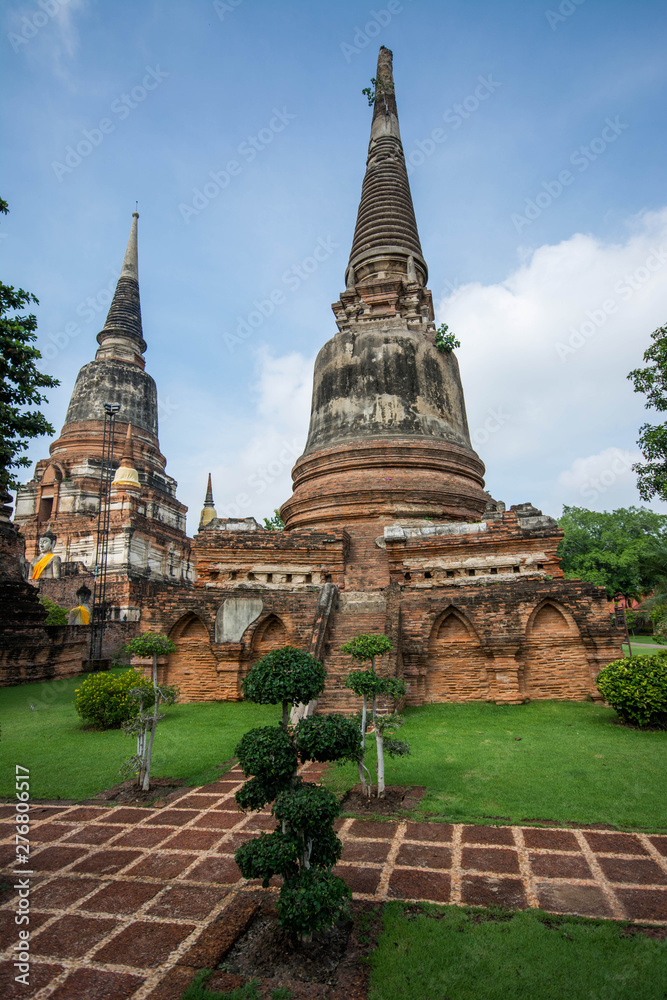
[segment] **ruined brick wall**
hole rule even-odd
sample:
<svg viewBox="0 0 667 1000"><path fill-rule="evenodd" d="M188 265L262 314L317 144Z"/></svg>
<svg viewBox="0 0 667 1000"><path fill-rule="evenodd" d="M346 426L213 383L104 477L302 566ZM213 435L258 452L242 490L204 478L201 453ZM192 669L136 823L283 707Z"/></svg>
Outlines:
<svg viewBox="0 0 667 1000"><path fill-rule="evenodd" d="M417 591L404 589L402 603L402 634L403 662L409 703L418 704L431 700L444 701L490 700L516 702L531 698L581 699L596 695L595 678L603 665L621 655L621 637L610 630L604 591L580 580L522 580Z"/></svg>
<svg viewBox="0 0 667 1000"><path fill-rule="evenodd" d="M71 627L44 626L46 612L40 603L36 589L22 579L23 540L11 523L0 520L0 687L75 675L81 672L82 660L86 656L85 645L76 629Z"/></svg>
<svg viewBox="0 0 667 1000"><path fill-rule="evenodd" d="M298 592L245 585L234 588L193 588L185 597L181 588L158 588L151 606L144 608L140 630L167 633L177 645L177 651L169 656L160 669L161 682L178 684L182 701L237 700L241 698L241 681L254 661L269 650L287 644L303 649L309 648L316 619L320 587L308 586ZM238 641L216 642L216 618L221 607L228 598L261 602L261 610L257 618L251 622Z"/></svg>

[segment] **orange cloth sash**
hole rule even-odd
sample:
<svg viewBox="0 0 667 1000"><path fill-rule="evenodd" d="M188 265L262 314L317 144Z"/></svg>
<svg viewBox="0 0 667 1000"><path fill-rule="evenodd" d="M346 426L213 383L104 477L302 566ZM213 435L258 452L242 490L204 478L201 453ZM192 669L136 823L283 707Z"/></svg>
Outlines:
<svg viewBox="0 0 667 1000"><path fill-rule="evenodd" d="M71 610L78 613L78 618L80 619L76 624L86 625L90 623L90 613L88 609L84 606L77 606Z"/></svg>
<svg viewBox="0 0 667 1000"><path fill-rule="evenodd" d="M44 570L49 564L54 557L54 552L48 552L43 555L35 565L30 579L38 580Z"/></svg>

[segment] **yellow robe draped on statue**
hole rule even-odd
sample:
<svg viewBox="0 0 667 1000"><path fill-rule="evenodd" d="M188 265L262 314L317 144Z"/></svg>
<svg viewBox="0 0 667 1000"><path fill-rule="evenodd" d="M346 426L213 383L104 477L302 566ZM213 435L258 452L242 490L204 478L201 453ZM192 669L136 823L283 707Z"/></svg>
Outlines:
<svg viewBox="0 0 667 1000"><path fill-rule="evenodd" d="M54 557L54 552L48 552L41 557L35 565L32 572L31 579L35 580L39 579L42 573Z"/></svg>

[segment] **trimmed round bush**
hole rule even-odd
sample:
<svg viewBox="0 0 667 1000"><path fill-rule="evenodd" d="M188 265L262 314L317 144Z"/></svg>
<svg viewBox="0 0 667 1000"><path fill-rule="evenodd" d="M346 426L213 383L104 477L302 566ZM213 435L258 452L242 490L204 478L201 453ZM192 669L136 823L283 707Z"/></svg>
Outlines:
<svg viewBox="0 0 667 1000"><path fill-rule="evenodd" d="M325 715L305 717L298 724L296 728L297 749L302 762L313 760L320 762L326 762L340 760L357 760L361 754L361 736L359 726L354 720L336 713Z"/></svg>
<svg viewBox="0 0 667 1000"><path fill-rule="evenodd" d="M131 669L118 674L103 672L90 674L76 690L75 706L84 723L102 729L120 728L122 724L137 714L139 709L138 701L128 693L134 688L146 689L145 705L153 703L153 685L135 670Z"/></svg>
<svg viewBox="0 0 667 1000"><path fill-rule="evenodd" d="M306 703L316 698L324 690L325 670L322 664L311 655L294 647L286 646L267 654L255 663L242 683L243 696L250 701L262 704L277 704L281 702L287 702L295 705L301 702Z"/></svg>
<svg viewBox="0 0 667 1000"><path fill-rule="evenodd" d="M649 656L639 655L611 662L600 673L597 678L597 686L605 700L615 709L623 722L640 727L649 726L667 728L667 653L662 652Z"/></svg>
<svg viewBox="0 0 667 1000"><path fill-rule="evenodd" d="M325 869L315 867L303 870L297 876L287 879L282 887L277 905L278 915L283 926L290 934L300 937L309 937L312 933L331 926L346 913L348 900L351 896L350 890L343 880Z"/></svg>

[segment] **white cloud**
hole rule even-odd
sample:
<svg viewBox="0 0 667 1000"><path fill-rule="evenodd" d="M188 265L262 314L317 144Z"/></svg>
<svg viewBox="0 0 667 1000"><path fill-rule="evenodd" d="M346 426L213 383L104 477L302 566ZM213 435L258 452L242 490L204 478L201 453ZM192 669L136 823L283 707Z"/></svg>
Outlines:
<svg viewBox="0 0 667 1000"><path fill-rule="evenodd" d="M488 286L468 283L440 301L437 311L438 319L446 321L462 342L459 354L472 436L487 467L487 487L493 495L512 503L528 499L555 513L562 503L575 503L568 480L558 478L565 467L573 468L582 455L602 455L619 448L623 453L635 446L639 426L647 419L643 397L634 393L626 374L640 365L652 331L667 318L667 208L630 219L626 242L608 244L589 235L577 234L557 245L541 247L501 283ZM487 425L492 409L506 415L491 434L474 435ZM632 472L627 474L626 502L641 502L631 488Z"/></svg>
<svg viewBox="0 0 667 1000"><path fill-rule="evenodd" d="M187 458L175 472L172 462L169 468L180 480L178 497L189 506L189 533L196 531L204 494L206 472L211 471L217 516L254 516L260 522L291 495L291 469L304 449L309 419L314 359L308 359L297 352L275 357L267 348L257 352L257 376L250 390L255 402L253 415L244 417L224 407L224 399L214 399L199 391L191 398L184 399L177 388L172 395L179 400L178 426L173 428L164 421L161 430L162 448L167 435L170 439L169 452L187 454Z"/></svg>
<svg viewBox="0 0 667 1000"><path fill-rule="evenodd" d="M582 506L590 509L603 510L629 506L636 503L636 475L632 471L632 465L643 459L639 451L630 451L614 447L610 447L595 455L575 459L569 468L559 474L556 485L560 488L563 503L574 506Z"/></svg>

